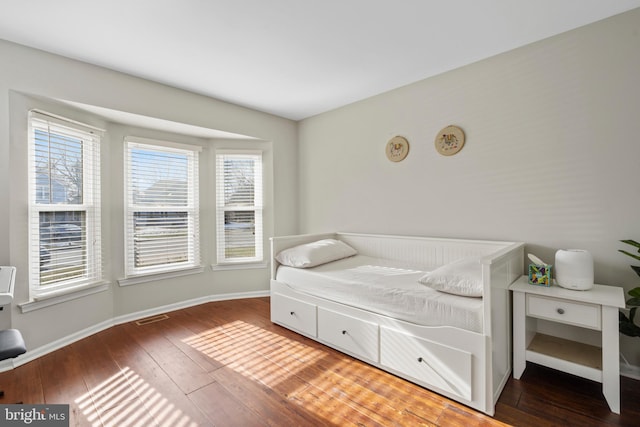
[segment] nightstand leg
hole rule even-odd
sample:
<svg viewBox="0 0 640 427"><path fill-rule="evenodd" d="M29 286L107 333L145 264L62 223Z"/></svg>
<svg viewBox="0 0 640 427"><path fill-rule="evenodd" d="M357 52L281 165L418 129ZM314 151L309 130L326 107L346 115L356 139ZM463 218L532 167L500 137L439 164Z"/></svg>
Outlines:
<svg viewBox="0 0 640 427"><path fill-rule="evenodd" d="M618 319L618 308L607 306L602 306L602 343L603 393L612 412L620 414L620 384L619 361L619 342Z"/></svg>
<svg viewBox="0 0 640 427"><path fill-rule="evenodd" d="M513 368L513 378L520 379L526 367L526 323L525 300L525 294L521 292L513 292L513 353L514 357Z"/></svg>

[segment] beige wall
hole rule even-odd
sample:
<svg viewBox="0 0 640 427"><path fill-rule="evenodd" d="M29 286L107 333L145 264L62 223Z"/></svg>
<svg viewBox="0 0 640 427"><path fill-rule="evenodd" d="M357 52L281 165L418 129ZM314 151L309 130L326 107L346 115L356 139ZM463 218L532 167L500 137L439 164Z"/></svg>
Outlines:
<svg viewBox="0 0 640 427"><path fill-rule="evenodd" d="M213 171L202 165L213 165L213 145L218 144L245 144L245 142L216 140L171 134L151 129L142 129L111 122L58 101L69 101L206 128L241 134L260 139L267 159L272 166L266 173L267 188L266 201L269 213L265 218L265 237L297 233L297 126L295 122L147 81L0 40L0 174L0 242L0 265L14 265L18 268L14 306L0 313L0 325L17 327L22 331L30 351L63 343L98 325L108 324L111 319L212 296L237 293L269 292L269 268L213 272L215 242ZM27 110L36 107L107 129L102 151L103 196L103 226L105 265L105 277L111 284L107 291L25 313L17 307L28 300L27 201ZM124 276L123 247L122 138L131 135L203 145L204 149L201 155L201 238L203 272L173 280L162 280L122 287L116 281Z"/></svg>
<svg viewBox="0 0 640 427"><path fill-rule="evenodd" d="M640 10L636 10L302 121L299 127L300 149L300 213L302 233L331 230L527 241L527 250L552 263L557 248L582 248L594 253L596 281L629 289L640 282L628 265L631 259L617 252L624 238L640 239ZM443 157L434 150L434 139L439 129L454 123L466 131L466 146L454 157ZM404 161L395 164L385 159L385 143L394 135L403 135L410 141L410 153ZM622 338L623 353L634 365L640 365L640 340Z"/></svg>

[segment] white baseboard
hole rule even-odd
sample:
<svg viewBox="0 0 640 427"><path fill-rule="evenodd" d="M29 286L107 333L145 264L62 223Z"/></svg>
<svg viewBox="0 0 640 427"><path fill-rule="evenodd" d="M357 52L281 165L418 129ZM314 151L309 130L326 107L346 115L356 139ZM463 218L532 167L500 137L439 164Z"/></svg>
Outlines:
<svg viewBox="0 0 640 427"><path fill-rule="evenodd" d="M158 307L133 313L115 317L111 319L61 338L57 340L34 349L30 350L14 359L8 359L0 362L0 373L22 365L82 339L90 336L116 325L149 317L210 302L249 298L265 297L270 295L270 290L238 293L217 294Z"/></svg>
<svg viewBox="0 0 640 427"><path fill-rule="evenodd" d="M212 295L158 307L129 314L115 317L113 320L116 325L169 312L202 304L210 302L249 298L265 297L270 295L270 290L264 291L257 291L238 293L232 293Z"/></svg>
<svg viewBox="0 0 640 427"><path fill-rule="evenodd" d="M87 337L111 327L114 325L113 320L108 320L98 324L51 342L32 350L29 350L24 354L14 359L11 359L10 366L7 370L27 363L52 352Z"/></svg>

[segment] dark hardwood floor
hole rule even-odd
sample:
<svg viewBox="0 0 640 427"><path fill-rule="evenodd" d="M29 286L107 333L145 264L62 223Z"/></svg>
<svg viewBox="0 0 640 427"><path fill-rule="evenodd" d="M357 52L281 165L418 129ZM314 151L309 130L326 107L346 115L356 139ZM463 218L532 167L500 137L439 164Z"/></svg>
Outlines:
<svg viewBox="0 0 640 427"><path fill-rule="evenodd" d="M284 426L503 426L640 426L640 382L622 378L622 415L610 414L599 384L530 364L522 379L509 381L499 401L494 419L273 324L269 321L269 298L257 298L211 303L172 312L161 320L122 324L89 337L0 375L0 383L6 392L0 403L62 403L70 405L72 426Z"/></svg>

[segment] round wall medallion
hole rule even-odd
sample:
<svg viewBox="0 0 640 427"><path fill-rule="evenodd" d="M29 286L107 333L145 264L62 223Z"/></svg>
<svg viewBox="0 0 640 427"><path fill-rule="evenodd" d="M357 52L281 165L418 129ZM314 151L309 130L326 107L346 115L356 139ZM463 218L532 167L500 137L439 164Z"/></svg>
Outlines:
<svg viewBox="0 0 640 427"><path fill-rule="evenodd" d="M389 160L394 162L398 162L403 160L407 157L409 150L409 144L406 138L400 136L396 136L390 139L386 146L386 154Z"/></svg>
<svg viewBox="0 0 640 427"><path fill-rule="evenodd" d="M451 125L449 125L441 130L437 135L435 139L435 148L441 155L450 156L456 154L463 148L465 141L465 135L461 128Z"/></svg>

